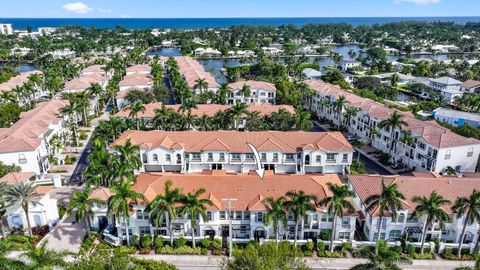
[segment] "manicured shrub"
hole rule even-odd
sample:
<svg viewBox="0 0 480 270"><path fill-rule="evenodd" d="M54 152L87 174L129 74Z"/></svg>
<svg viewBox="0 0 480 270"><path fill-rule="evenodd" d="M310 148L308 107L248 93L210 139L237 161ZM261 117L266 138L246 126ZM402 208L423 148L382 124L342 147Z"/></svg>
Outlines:
<svg viewBox="0 0 480 270"><path fill-rule="evenodd" d="M320 241L320 242L317 243L317 250L318 256L323 257L325 256L325 243Z"/></svg>
<svg viewBox="0 0 480 270"><path fill-rule="evenodd" d="M177 238L174 241L174 247L177 248L182 247L186 245L187 241L185 238L181 237Z"/></svg>
<svg viewBox="0 0 480 270"><path fill-rule="evenodd" d="M200 241L200 245L204 248L209 249L212 241L208 238L205 238Z"/></svg>

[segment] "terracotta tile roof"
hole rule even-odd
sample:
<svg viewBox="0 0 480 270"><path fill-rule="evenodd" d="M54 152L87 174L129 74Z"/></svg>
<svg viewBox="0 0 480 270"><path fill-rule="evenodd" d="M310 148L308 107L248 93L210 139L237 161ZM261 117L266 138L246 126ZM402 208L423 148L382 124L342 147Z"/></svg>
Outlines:
<svg viewBox="0 0 480 270"><path fill-rule="evenodd" d="M139 91L144 92L147 90L144 88L130 87L126 89L118 92L117 91L116 98L119 99L127 97L128 93L132 91ZM125 115L128 116L128 113Z"/></svg>
<svg viewBox="0 0 480 270"><path fill-rule="evenodd" d="M1 178L0 177L0 182L9 185L14 185L25 182L29 181L30 178L36 175L35 174L34 172L11 172L13 173L9 173Z"/></svg>
<svg viewBox="0 0 480 270"><path fill-rule="evenodd" d="M248 86L252 89L257 89L276 92L277 90L274 84L262 81L258 81L249 80L245 81L238 81L234 83L230 83L229 85L230 87L233 91L240 90L242 89L244 85Z"/></svg>
<svg viewBox="0 0 480 270"><path fill-rule="evenodd" d="M108 188L104 187L100 187L92 190L90 194L90 198L96 198L105 201L107 201L110 196L112 195L111 191Z"/></svg>
<svg viewBox="0 0 480 270"><path fill-rule="evenodd" d="M127 75L119 82L119 86L131 86L136 87L134 86L152 85L153 87L153 82L150 75L149 74L135 73L133 74Z"/></svg>
<svg viewBox="0 0 480 270"><path fill-rule="evenodd" d="M105 72L103 68L105 68L105 65L92 65L88 67L87 66L84 70L83 68L83 72L94 73L101 73Z"/></svg>
<svg viewBox="0 0 480 270"><path fill-rule="evenodd" d="M265 151L281 151L287 153L296 153L300 148L308 147L328 152L333 152L344 151L348 152L353 151L352 147L340 132L287 132L271 131L249 132L223 131L208 131L204 132L196 131L162 131L158 130L148 131L132 131L124 132L112 145L122 145L129 139L135 144L147 149L152 149L160 147L171 149L175 149L180 146L190 152L200 152L206 150L214 150L219 147L218 151L227 149L231 152L242 153L251 153L251 149L247 146L247 142Z"/></svg>
<svg viewBox="0 0 480 270"><path fill-rule="evenodd" d="M207 189L202 198L209 198L215 203L211 206L207 206L207 210L218 210L226 208L222 204L221 200L225 198L236 198L237 200L234 204L236 210L242 211L247 210L253 211L257 210L261 211L267 209L261 201L267 197L276 197L285 195L286 192L294 190L303 190L308 193L316 195L320 199L324 198L328 193L327 183L342 184L339 176L335 174L319 175L266 175L263 181L256 175L241 174L237 175L229 175L179 174L164 174L142 173L137 176L133 189L138 192L143 193L148 201L152 201L155 197L163 192L166 180L171 180L173 184L173 189L177 187L183 189L183 193L194 192L201 188ZM95 189L90 196L105 200L108 197L109 191L104 189Z"/></svg>
<svg viewBox="0 0 480 270"><path fill-rule="evenodd" d="M435 147L440 148L446 148L467 145L480 144L480 141L472 138L467 138L452 132L434 121L423 121L416 118L409 112L396 111L404 116L404 120L409 125L403 128L404 131L411 131L413 135L422 137L426 142ZM344 96L346 100L350 105L361 109L364 113L368 113L369 116L381 120L387 119L395 110L385 107L384 105L365 98L360 97L350 92L344 90L336 86L317 80L307 80L305 82L310 88L324 96L330 96L336 98L340 96Z"/></svg>
<svg viewBox="0 0 480 270"><path fill-rule="evenodd" d="M148 65L133 65L135 66L131 66L126 69L126 72L149 72L151 71L151 67Z"/></svg>
<svg viewBox="0 0 480 270"><path fill-rule="evenodd" d="M274 112L278 112L281 108L285 110L291 114L295 114L295 110L293 106L287 105L282 105L260 104L252 103L248 105L247 110L250 112L256 111L260 113L260 115L269 115ZM208 104L198 104L196 109L191 110L192 115L199 117L205 114L209 116L213 116L219 111L224 111L230 108L232 105ZM145 112L138 115L139 118L153 118L155 115L155 110L162 108L162 103L156 101L156 103L145 104ZM122 111L121 111L116 114L117 117L128 118L129 116L129 110L127 109ZM180 107L179 103L174 105L163 105L167 108L170 108L176 111L179 111ZM121 93L125 91L118 92L117 98L126 96L126 93Z"/></svg>
<svg viewBox="0 0 480 270"><path fill-rule="evenodd" d="M23 86L26 82L27 84L30 75L35 74L44 74L40 71L37 70L33 71L25 72L11 78L7 81L0 84L0 93L5 91L9 91L16 88L16 86Z"/></svg>
<svg viewBox="0 0 480 270"><path fill-rule="evenodd" d="M86 90L92 84L97 83L101 85L105 84L106 80L107 80L106 76L102 73L92 73L94 74L82 75L77 78L75 78L65 83L64 89L69 91L76 92L80 92Z"/></svg>
<svg viewBox="0 0 480 270"><path fill-rule="evenodd" d="M189 87L193 88L197 79L205 79L208 84L209 88L218 88L220 85L216 81L214 77L208 72L206 72L204 68L199 62L194 59L190 57L184 56L175 57L177 64L179 72L184 76L187 83L188 83Z"/></svg>
<svg viewBox="0 0 480 270"><path fill-rule="evenodd" d="M411 201L414 196L429 196L434 190L453 203L458 197L468 197L471 193L473 189L480 190L480 178L475 179L471 178L445 177L433 177L397 176L363 175L349 175L348 177L357 195L363 203L370 195L378 194L381 190L381 182L383 177L386 185L393 183L396 183L399 187L400 192L406 197L404 207L410 214L414 211L416 204ZM444 210L451 212L450 207L446 207ZM379 214L375 209L375 215Z"/></svg>
<svg viewBox="0 0 480 270"><path fill-rule="evenodd" d="M0 130L0 153L27 151L33 151L41 144L42 136L48 132L50 125L59 123L63 118L60 114L60 109L67 105L68 102L64 100L54 100L40 103L34 109L20 114L20 119L13 125L9 128Z"/></svg>
<svg viewBox="0 0 480 270"><path fill-rule="evenodd" d="M35 189L38 194L43 195L48 193L55 188L54 187L53 185L39 185L38 187L37 185Z"/></svg>

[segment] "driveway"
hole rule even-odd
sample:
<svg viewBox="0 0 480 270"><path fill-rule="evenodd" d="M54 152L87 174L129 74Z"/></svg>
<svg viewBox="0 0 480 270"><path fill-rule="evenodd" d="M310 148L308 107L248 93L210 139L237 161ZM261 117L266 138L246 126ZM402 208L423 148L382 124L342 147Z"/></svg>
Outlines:
<svg viewBox="0 0 480 270"><path fill-rule="evenodd" d="M76 223L73 215L61 220L57 226L43 238L41 242L47 241L47 249L58 252L65 251L74 253L78 253L80 251L80 247L87 233L87 226L85 221L83 220L80 222Z"/></svg>

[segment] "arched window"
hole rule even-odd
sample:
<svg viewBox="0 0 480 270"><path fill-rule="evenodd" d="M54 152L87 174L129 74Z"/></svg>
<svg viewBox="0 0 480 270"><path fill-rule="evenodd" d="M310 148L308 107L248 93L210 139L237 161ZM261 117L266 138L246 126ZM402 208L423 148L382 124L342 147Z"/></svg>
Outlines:
<svg viewBox="0 0 480 270"><path fill-rule="evenodd" d="M405 221L405 214L401 213L397 218L397 223L404 223Z"/></svg>
<svg viewBox="0 0 480 270"><path fill-rule="evenodd" d="M148 158L146 153L143 153L142 155L142 159L143 163L148 163Z"/></svg>

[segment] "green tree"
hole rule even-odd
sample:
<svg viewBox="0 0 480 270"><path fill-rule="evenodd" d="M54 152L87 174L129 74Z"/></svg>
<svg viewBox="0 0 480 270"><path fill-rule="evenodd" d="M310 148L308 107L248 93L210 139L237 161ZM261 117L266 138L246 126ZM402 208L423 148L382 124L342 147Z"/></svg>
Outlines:
<svg viewBox="0 0 480 270"><path fill-rule="evenodd" d="M390 131L390 139L391 141L389 149L391 155L394 148L395 143L395 139L394 135L396 129L401 130L409 124L407 122L403 120L404 116L400 114L396 111L394 111L389 118L381 121L378 126L388 131Z"/></svg>
<svg viewBox="0 0 480 270"><path fill-rule="evenodd" d="M458 245L457 256L460 257L461 253L461 248L465 238L465 233L467 225L472 225L472 224L480 222L480 192L475 189L472 192L469 197L458 197L453 205L452 210L457 216L457 218L463 218L465 219L461 234L458 240Z"/></svg>
<svg viewBox="0 0 480 270"><path fill-rule="evenodd" d="M304 217L308 211L315 211L315 207L314 203L317 199L315 195L311 194L307 194L302 190L298 191L290 191L286 193L287 198L288 196L288 201L285 202L286 209L294 215L295 223L295 230L294 241L295 247L297 244L299 224Z"/></svg>
<svg viewBox="0 0 480 270"><path fill-rule="evenodd" d="M195 233L197 225L197 219L200 215L203 218L204 222L209 222L206 213L207 205L211 206L214 204L211 200L204 198L200 198L206 191L203 187L192 193L188 193L181 198L181 206L179 210L180 214L184 216L185 215L189 215L191 226L192 247L196 248Z"/></svg>
<svg viewBox="0 0 480 270"><path fill-rule="evenodd" d="M29 213L30 205L34 205L33 206L41 204L39 201L41 196L36 192L36 188L30 183L23 182L16 185L10 187L5 193L5 200L7 203L7 207L14 206L19 206L23 209L26 219L28 229L29 233L29 236L33 236L30 222Z"/></svg>
<svg viewBox="0 0 480 270"><path fill-rule="evenodd" d="M138 101L128 105L129 106L125 107L125 110L129 110L129 117L132 117L136 120L136 124L137 130L140 130L140 122L138 116L139 113L145 113L145 111L146 109L144 104Z"/></svg>
<svg viewBox="0 0 480 270"><path fill-rule="evenodd" d="M267 207L267 213L264 220L264 224L267 225L272 224L275 235L276 242L278 245L279 238L279 234L280 224L282 224L283 228L287 228L287 215L285 207L286 199L283 195L276 198L270 197L265 198L262 202Z"/></svg>
<svg viewBox="0 0 480 270"><path fill-rule="evenodd" d="M408 264L412 262L408 258L393 250L388 247L385 241L378 241L375 248L379 252L375 253L371 252L368 248L360 249L360 255L368 260L368 262L354 266L349 270L399 270L403 269L397 265L400 264Z"/></svg>
<svg viewBox="0 0 480 270"><path fill-rule="evenodd" d="M98 199L94 198L90 198L91 188L87 186L84 191L80 192L74 192L73 196L69 203L67 210L67 214L70 215L75 211L75 220L78 222L83 219L85 219L87 226L87 232L89 238L90 236L91 225L90 222L90 217L94 215L92 208L94 203L98 204L105 203Z"/></svg>

